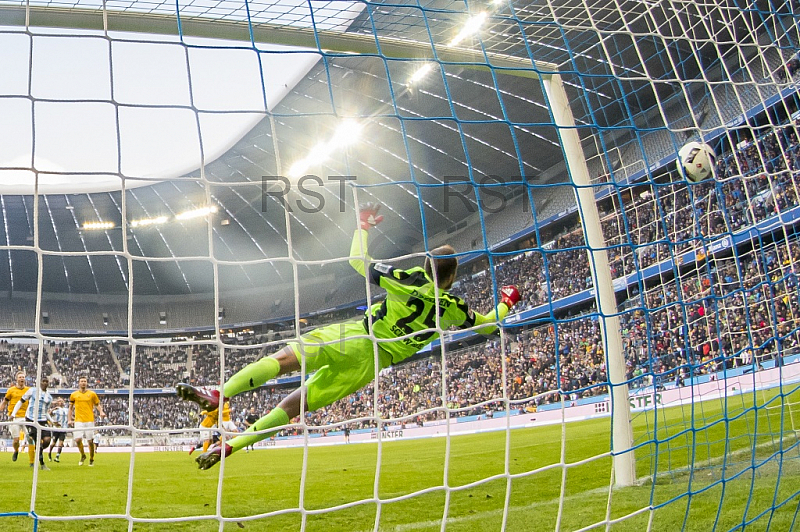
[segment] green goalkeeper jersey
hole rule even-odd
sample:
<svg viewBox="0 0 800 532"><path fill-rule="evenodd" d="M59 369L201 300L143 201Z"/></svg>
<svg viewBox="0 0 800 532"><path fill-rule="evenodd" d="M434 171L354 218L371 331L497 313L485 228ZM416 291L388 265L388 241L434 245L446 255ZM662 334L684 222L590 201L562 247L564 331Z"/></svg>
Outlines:
<svg viewBox="0 0 800 532"><path fill-rule="evenodd" d="M495 311L485 316L469 309L464 300L442 289L438 289L438 308L437 303L437 290L432 279L427 275L423 268L417 267L405 270L381 263L370 263L365 269L365 261L358 257L365 256L368 262L370 257L366 254L367 242L367 230L357 230L353 240L350 263L361 275L368 276L370 281L386 290L386 298L381 302L372 305L365 313L365 328L369 331L369 321L371 316L373 334L379 341L380 347L392 356L392 363L396 364L409 357L439 337L436 329L447 330L453 327L466 328L502 320L508 312L506 305L501 303ZM492 325L477 330L483 334L491 333L496 327Z"/></svg>

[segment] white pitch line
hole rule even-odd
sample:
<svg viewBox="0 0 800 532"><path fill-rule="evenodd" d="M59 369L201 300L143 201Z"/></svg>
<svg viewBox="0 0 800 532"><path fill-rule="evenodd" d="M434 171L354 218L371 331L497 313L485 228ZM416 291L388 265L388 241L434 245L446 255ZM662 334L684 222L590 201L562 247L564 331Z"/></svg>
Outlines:
<svg viewBox="0 0 800 532"><path fill-rule="evenodd" d="M395 532L403 532L433 527L438 528L441 526L441 519L402 524L398 525L393 528L387 528L381 527L380 530L391 530ZM497 515L502 515L503 508L491 510L487 510L464 516L448 518L447 524L453 524L472 521ZM543 505L551 505L558 504L560 498L554 498L546 501L541 501L523 506L513 506L509 508L510 512L528 511ZM601 487L565 497L565 501L584 496L608 492L609 487Z"/></svg>

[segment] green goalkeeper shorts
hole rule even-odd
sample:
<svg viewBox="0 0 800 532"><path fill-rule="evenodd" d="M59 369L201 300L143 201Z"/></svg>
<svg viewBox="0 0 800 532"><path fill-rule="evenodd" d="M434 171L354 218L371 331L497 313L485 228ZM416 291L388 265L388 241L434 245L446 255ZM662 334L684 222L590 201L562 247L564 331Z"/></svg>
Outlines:
<svg viewBox="0 0 800 532"><path fill-rule="evenodd" d="M366 332L362 320L329 325L319 328L301 336L301 341L288 343L302 364L301 358L305 360L306 372L316 371L306 382L307 392L306 396L307 410L312 411L331 404L349 395L363 387L375 378L374 355L374 344ZM379 348L378 352L380 368L388 367L391 363L391 355Z"/></svg>

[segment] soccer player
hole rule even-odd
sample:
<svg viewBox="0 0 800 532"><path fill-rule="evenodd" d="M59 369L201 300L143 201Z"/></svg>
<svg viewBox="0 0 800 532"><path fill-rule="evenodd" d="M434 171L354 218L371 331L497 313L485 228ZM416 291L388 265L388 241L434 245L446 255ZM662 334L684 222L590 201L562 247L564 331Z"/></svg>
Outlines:
<svg viewBox="0 0 800 532"><path fill-rule="evenodd" d="M221 428L225 431L230 432L239 432L239 428L236 426L235 422L232 421L230 401L225 400L223 405L222 418Z"/></svg>
<svg viewBox="0 0 800 532"><path fill-rule="evenodd" d="M219 410L217 408L210 411L203 410L199 414L204 417L199 426L201 429L201 434L202 439L200 444L195 445L189 452L190 457L196 449L197 450L202 447L203 452L207 451L213 440L212 431L210 430L204 431L203 429L211 429L217 425Z"/></svg>
<svg viewBox="0 0 800 532"><path fill-rule="evenodd" d="M218 425L219 419L219 408L208 411L203 411L199 413L205 417L200 424L200 428L211 429L218 426L227 431L234 432L239 432L236 426L231 419L231 411L230 402L226 400L223 405L222 420L222 424ZM207 451L211 444L215 442L214 437L215 432L210 430L203 431L203 445L202 443L203 452ZM189 452L190 456L199 446L196 446Z"/></svg>
<svg viewBox="0 0 800 532"><path fill-rule="evenodd" d="M49 381L47 377L42 377L39 388L29 388L15 406L12 415L15 418L24 401L28 404L25 414L25 422L33 424L28 427L28 439L29 449L33 448L35 450L37 443L39 446L39 462L42 470L50 470L45 464L43 456L45 448L50 444L51 434L46 428L50 421L49 412L53 399L51 395L47 390L49 385ZM38 423L41 427L34 424L32 423Z"/></svg>
<svg viewBox="0 0 800 532"><path fill-rule="evenodd" d="M73 392L69 399L70 403L68 413L68 424L74 424L73 438L81 454L78 466L82 466L85 462L86 458L83 441L86 437L89 445L89 466L94 466L94 453L95 449L93 440L94 434L94 412L95 408L100 418L106 417L97 395L94 391L88 389L88 381L87 377L80 377L79 382L79 389Z"/></svg>
<svg viewBox="0 0 800 532"><path fill-rule="evenodd" d="M215 445L196 459L200 469L208 469L220 461L223 452L227 456L275 433L275 431L252 434L289 424L289 420L299 415L303 392L308 412L331 404L363 387L374 379L376 370L396 364L413 355L438 337L435 327L446 330L452 327L466 328L486 324L477 331L486 335L496 329L496 322L503 319L521 297L515 286L504 286L501 291L501 301L491 313L483 315L470 310L464 301L448 292L456 279L458 262L453 248L448 245L433 249L424 266L405 270L381 263L372 263L367 253L368 230L382 221L383 217L378 215L379 205L367 204L360 209L360 228L355 231L350 252L350 264L356 271L387 292L386 299L368 308L363 319L320 327L302 336L300 342L291 342L278 352L250 364L231 377L223 386L222 395L225 399L256 388L276 376L300 370L303 357L306 372L315 372L306 382L305 389L299 388L282 400L279 405L238 436L221 445ZM180 384L175 388L179 397L196 402L204 408L215 408L219 403L220 391ZM375 368L375 352L376 348L380 366ZM370 333L378 340L374 345Z"/></svg>
<svg viewBox="0 0 800 532"><path fill-rule="evenodd" d="M68 427L68 410L65 406L64 398L58 398L54 400L54 408L50 414L54 429L50 432L52 433L51 444L49 449L48 456L50 461L60 462L60 456L63 450L64 443ZM55 458L52 457L52 452L55 447L59 447Z"/></svg>
<svg viewBox="0 0 800 532"><path fill-rule="evenodd" d="M26 384L25 372L19 370L15 376L15 385L9 388L0 403L0 413L6 406L9 418L14 422L9 426L13 441L13 448L12 461L16 461L18 457L20 445L20 439L21 433L24 437L24 416L27 409L27 403L23 403L20 407L19 417L15 417L12 413L21 398L29 388ZM30 457L30 463L34 464L35 450Z"/></svg>
<svg viewBox="0 0 800 532"><path fill-rule="evenodd" d="M208 438L201 441L197 443L190 449L189 453L190 457L194 452L202 448L204 452L210 447L208 446L218 443L220 440L220 433L218 428L217 428L211 432Z"/></svg>

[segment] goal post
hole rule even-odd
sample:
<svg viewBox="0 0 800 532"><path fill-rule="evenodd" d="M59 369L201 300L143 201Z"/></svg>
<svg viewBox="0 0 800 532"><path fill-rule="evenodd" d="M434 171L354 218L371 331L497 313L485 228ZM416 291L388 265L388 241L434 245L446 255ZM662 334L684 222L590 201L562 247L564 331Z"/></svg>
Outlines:
<svg viewBox="0 0 800 532"><path fill-rule="evenodd" d="M574 187L581 227L584 232L597 305L608 367L609 386L611 392L612 440L611 448L614 458L614 480L616 485L623 487L634 485L636 478L633 435L625 359L615 291L607 254L607 247L597 206L596 195L597 187L592 184L568 99L560 76L555 73L542 78L548 100L548 105L561 142L570 179Z"/></svg>

